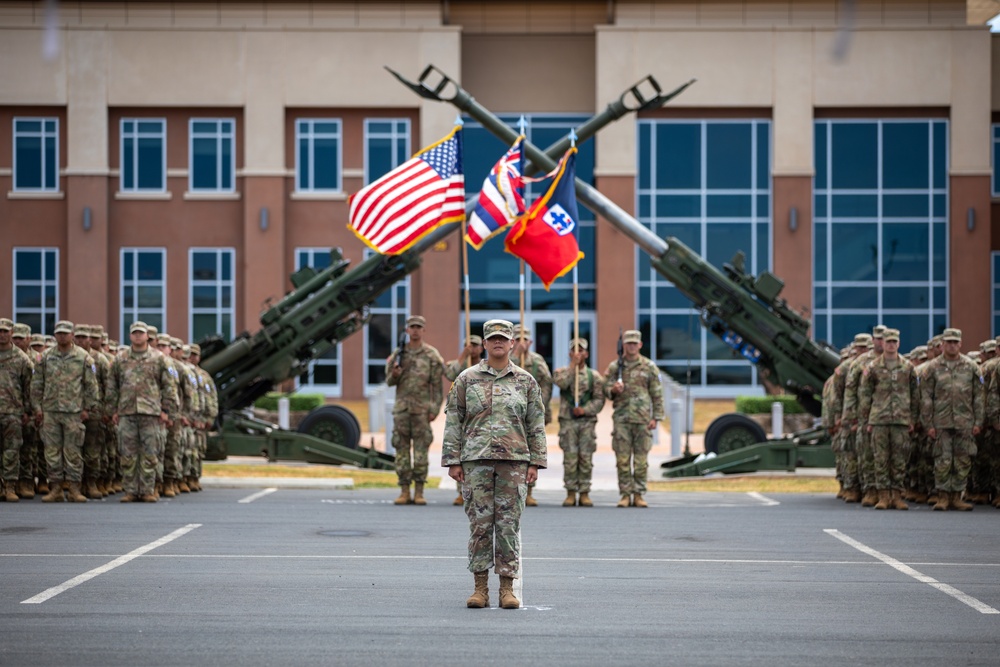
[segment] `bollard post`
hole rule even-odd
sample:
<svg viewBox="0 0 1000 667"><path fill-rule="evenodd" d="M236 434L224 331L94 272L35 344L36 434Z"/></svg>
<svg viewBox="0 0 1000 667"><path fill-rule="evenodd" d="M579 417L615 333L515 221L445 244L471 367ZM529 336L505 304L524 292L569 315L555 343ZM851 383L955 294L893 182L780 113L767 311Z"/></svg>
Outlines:
<svg viewBox="0 0 1000 667"><path fill-rule="evenodd" d="M680 398L671 398L669 405L670 410L671 436L671 457L677 458L681 456L682 446L682 440L686 425L682 423L683 403Z"/></svg>
<svg viewBox="0 0 1000 667"><path fill-rule="evenodd" d="M278 419L279 427L284 430L289 430L290 420L290 400L286 397L278 398Z"/></svg>
<svg viewBox="0 0 1000 667"><path fill-rule="evenodd" d="M772 425L771 423L772 438L779 439L784 435L783 420L783 403L776 401L772 403L771 410Z"/></svg>
<svg viewBox="0 0 1000 667"><path fill-rule="evenodd" d="M383 399L381 403L384 417L385 435L385 450L387 454L394 454L395 450L392 444L392 434L394 426L393 414L392 412L395 401L395 387L387 387L383 395Z"/></svg>

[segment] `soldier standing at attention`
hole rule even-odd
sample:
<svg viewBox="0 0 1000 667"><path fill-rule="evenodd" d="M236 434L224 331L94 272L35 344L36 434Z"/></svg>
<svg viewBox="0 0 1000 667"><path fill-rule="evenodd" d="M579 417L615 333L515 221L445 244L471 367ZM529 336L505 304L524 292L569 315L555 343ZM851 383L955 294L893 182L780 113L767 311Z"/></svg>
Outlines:
<svg viewBox="0 0 1000 667"><path fill-rule="evenodd" d="M942 333L943 353L927 366L921 381L922 423L926 429L934 455L934 476L938 499L932 509L940 511L951 509L969 511L973 506L961 500L971 466L971 458L976 455L974 438L980 432L984 417L984 401L983 378L976 363L961 353L961 330L948 328Z"/></svg>
<svg viewBox="0 0 1000 667"><path fill-rule="evenodd" d="M514 345L511 358L514 364L527 371L537 382L541 391L545 414L544 419L545 426L552 422L551 399L553 391L553 384L550 370L544 358L536 352L530 349L532 344L531 330L521 324L514 326ZM525 506L537 506L537 502L533 497L534 482L528 484Z"/></svg>
<svg viewBox="0 0 1000 667"><path fill-rule="evenodd" d="M177 417L176 389L167 359L163 354L155 354L148 344L147 326L140 320L130 326L131 347L113 363L107 389L107 395L114 424L119 428L120 459L125 494L119 502L157 502L155 487L159 453L161 449L161 427Z"/></svg>
<svg viewBox="0 0 1000 667"><path fill-rule="evenodd" d="M31 499L35 497L35 481L36 459L38 449L37 442L37 429L33 419L29 417L22 427L22 439L19 457L19 477L16 492L20 498ZM12 334L13 345L25 353L29 360L32 374L39 357L31 348L31 343L35 336L28 325L14 322ZM29 395L30 393L30 377L29 379Z"/></svg>
<svg viewBox="0 0 1000 667"><path fill-rule="evenodd" d="M860 417L870 435L874 458L876 492L878 497L875 509L909 510L909 506L901 499L905 485L906 468L911 448L911 437L919 410L916 373L913 365L898 354L900 332L895 329L886 329L883 336L883 354L864 370L859 389Z"/></svg>
<svg viewBox="0 0 1000 667"><path fill-rule="evenodd" d="M520 579L520 519L525 503L527 484L536 480L538 469L546 467L547 455L544 425L544 409L538 384L528 373L511 362L513 324L503 320L490 320L483 325L488 358L461 373L449 391L441 464L449 469L448 475L462 484L466 513L470 520L469 570L474 573L475 588L466 605L471 608L489 607L488 573L493 566L500 579L500 606L506 609L519 608L520 601L513 591L514 579Z"/></svg>
<svg viewBox="0 0 1000 667"><path fill-rule="evenodd" d="M19 481L20 462L23 436L23 427L28 423L31 412L30 392L33 369L30 359L23 351L12 343L12 331L15 324L9 319L3 317L0 321L0 447L2 467L3 494L0 499L10 502L19 502L19 497L15 488Z"/></svg>
<svg viewBox="0 0 1000 667"><path fill-rule="evenodd" d="M859 422L858 405L858 389L864 369L883 353L883 337L886 326L878 325L873 328L872 337L872 349L861 355L852 363L846 380L843 406L843 423L854 432L854 445L857 458L858 474L863 494L861 504L865 507L873 507L877 501L877 493L874 481L874 458L866 423Z"/></svg>
<svg viewBox="0 0 1000 667"><path fill-rule="evenodd" d="M562 506L571 507L577 504L577 493L579 493L579 507L591 507L593 503L589 497L593 470L593 456L596 449L596 430L597 416L604 406L605 398L603 394L604 378L588 366L589 344L586 339L576 338L571 341L570 366L558 369L554 373L554 384L560 388L559 433L559 446L563 450L564 474L564 485L568 493Z"/></svg>
<svg viewBox="0 0 1000 667"><path fill-rule="evenodd" d="M423 493L428 471L428 451L433 439L430 423L439 414L443 401L441 378L444 372L444 360L435 348L423 342L426 319L421 316L410 316L406 321L409 340L404 349L396 349L386 363L385 372L388 386L397 386L393 415L392 444L395 450L395 466L401 492L393 504L400 505L410 504L427 505ZM414 484L414 494L411 500L409 488L411 480Z"/></svg>
<svg viewBox="0 0 1000 667"><path fill-rule="evenodd" d="M652 432L663 417L663 395L658 369L652 361L640 354L642 346L641 333L637 330L628 330L623 333L624 363L620 369L618 360L613 361L609 366L605 375L605 396L613 401L613 421L612 446L616 456L619 489L621 497L617 507L627 507L631 506L644 508L648 506L643 497L646 491L648 464L648 453L652 445Z"/></svg>
<svg viewBox="0 0 1000 667"><path fill-rule="evenodd" d="M479 335L470 335L458 359L447 362L444 368L444 375L450 382L454 382L460 373L471 365L478 364L482 357L483 350L482 339ZM453 505L458 506L464 505L464 500L461 493L461 484L457 482L457 497L453 500Z"/></svg>
<svg viewBox="0 0 1000 667"><path fill-rule="evenodd" d="M68 482L68 497L71 502L86 502L87 498L81 493L83 469L82 451L85 434L85 425L90 413L98 407L99 395L96 369L87 352L73 344L74 324L68 321L58 321L54 329L57 346L45 354L35 370L32 382L32 405L36 412L36 423L41 423L40 435L44 445L50 492L42 498L43 502L60 502L64 500L63 482Z"/></svg>
<svg viewBox="0 0 1000 667"><path fill-rule="evenodd" d="M110 362L105 359L102 354L91 349L90 325L76 324L74 334L75 344L87 353L96 370L100 399L96 408L90 412L85 424L85 436L82 453L84 466L84 478L83 493L90 499L98 500L106 496L97 487L98 481L103 478L104 470L101 465L101 457L105 436L104 394L107 376L110 369Z"/></svg>

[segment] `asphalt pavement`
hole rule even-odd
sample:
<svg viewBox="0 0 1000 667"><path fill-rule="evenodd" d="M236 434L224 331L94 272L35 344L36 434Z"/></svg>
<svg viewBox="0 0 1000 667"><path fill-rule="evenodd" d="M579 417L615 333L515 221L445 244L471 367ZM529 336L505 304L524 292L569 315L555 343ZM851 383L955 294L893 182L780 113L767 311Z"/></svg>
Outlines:
<svg viewBox="0 0 1000 667"><path fill-rule="evenodd" d="M562 508L559 489L539 490L540 507L525 509L522 610L497 610L497 579L491 577L491 609L469 610L464 603L473 585L466 567L467 521L450 488L429 491L429 506L392 506L395 491L271 488L213 488L153 504L120 505L115 498L84 504L43 505L36 500L0 508L0 665L449 665L530 663L544 665L831 665L997 665L1000 649L1000 511L981 507L970 513L877 511L846 505L828 496L650 492L648 509L615 509L615 491L595 491L596 508Z"/></svg>

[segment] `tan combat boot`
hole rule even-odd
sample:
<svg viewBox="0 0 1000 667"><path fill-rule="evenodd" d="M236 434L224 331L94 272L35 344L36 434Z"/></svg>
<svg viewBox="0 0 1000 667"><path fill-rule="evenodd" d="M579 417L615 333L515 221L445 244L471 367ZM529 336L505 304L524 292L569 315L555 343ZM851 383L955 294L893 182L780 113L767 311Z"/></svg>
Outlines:
<svg viewBox="0 0 1000 667"><path fill-rule="evenodd" d="M974 505L964 501L961 492L955 492L951 494L951 508L960 511L970 511L973 509Z"/></svg>
<svg viewBox="0 0 1000 667"><path fill-rule="evenodd" d="M201 492L202 490L198 476L191 476L188 481L188 486L192 492Z"/></svg>
<svg viewBox="0 0 1000 667"><path fill-rule="evenodd" d="M467 608L489 608L488 579L489 571L486 570L474 573L475 583L474 593L467 599Z"/></svg>
<svg viewBox="0 0 1000 667"><path fill-rule="evenodd" d="M939 499L940 493L935 490L929 493L927 497L926 501L928 505L936 505L939 501L940 497Z"/></svg>
<svg viewBox="0 0 1000 667"><path fill-rule="evenodd" d="M864 507L873 507L877 503L878 497L876 490L872 488L867 491L866 490L864 494L861 501L861 505Z"/></svg>
<svg viewBox="0 0 1000 667"><path fill-rule="evenodd" d="M949 509L950 503L950 494L944 491L938 491L933 494L937 497L937 501L932 508L935 511L944 511Z"/></svg>
<svg viewBox="0 0 1000 667"><path fill-rule="evenodd" d="M96 486L95 480L89 478L84 484L83 494L89 499L98 500L104 498Z"/></svg>
<svg viewBox="0 0 1000 667"><path fill-rule="evenodd" d="M55 502L65 502L64 492L61 484L57 481L53 481L50 486L50 489L48 493L42 497L42 502L48 503Z"/></svg>
<svg viewBox="0 0 1000 667"><path fill-rule="evenodd" d="M922 505L927 502L928 498L927 494L919 491L913 491L911 501Z"/></svg>
<svg viewBox="0 0 1000 667"><path fill-rule="evenodd" d="M633 497L632 506L640 508L647 508L648 506L647 502L643 498L641 494L636 493Z"/></svg>
<svg viewBox="0 0 1000 667"><path fill-rule="evenodd" d="M125 493L125 495L120 499L119 503L126 503L137 502L138 500L137 496L133 494L129 493Z"/></svg>
<svg viewBox="0 0 1000 667"><path fill-rule="evenodd" d="M7 502L19 502L20 499L14 489L14 483L7 482L5 486L4 495L3 499Z"/></svg>
<svg viewBox="0 0 1000 667"><path fill-rule="evenodd" d="M1000 495L999 495L993 500L992 505L995 509L996 508L1000 509Z"/></svg>
<svg viewBox="0 0 1000 667"><path fill-rule="evenodd" d="M18 485L18 494L21 498L28 499L33 499L35 495L34 488L34 484L33 480L19 480Z"/></svg>
<svg viewBox="0 0 1000 667"><path fill-rule="evenodd" d="M527 495L525 501L525 505L532 507L537 506L537 501L533 497L533 488L528 486Z"/></svg>
<svg viewBox="0 0 1000 667"><path fill-rule="evenodd" d="M845 492L844 499L845 503L855 503L859 502L860 498L860 491L855 487L849 489Z"/></svg>
<svg viewBox="0 0 1000 667"><path fill-rule="evenodd" d="M187 493L192 492L187 482L187 478L181 478L178 483L178 488L181 493Z"/></svg>
<svg viewBox="0 0 1000 667"><path fill-rule="evenodd" d="M878 499L874 507L877 510L884 510L889 508L890 496L888 489L878 489L876 493Z"/></svg>
<svg viewBox="0 0 1000 667"><path fill-rule="evenodd" d="M500 587L499 592L500 606L505 609L516 609L520 607L520 602L513 593L513 578L500 575Z"/></svg>
<svg viewBox="0 0 1000 667"><path fill-rule="evenodd" d="M419 483L415 484L414 493L413 504L422 506L427 504L427 502L423 495L424 485Z"/></svg>
<svg viewBox="0 0 1000 667"><path fill-rule="evenodd" d="M572 491L567 491L567 496L561 505L564 507L571 507L575 506L577 501L576 497L576 493Z"/></svg>
<svg viewBox="0 0 1000 667"><path fill-rule="evenodd" d="M412 503L409 490L409 485L403 486L401 484L401 491L399 496L393 501L395 505L406 505Z"/></svg>
<svg viewBox="0 0 1000 667"><path fill-rule="evenodd" d="M461 493L459 493L453 501L453 505L456 506L460 506L464 505L464 499Z"/></svg>
<svg viewBox="0 0 1000 667"><path fill-rule="evenodd" d="M121 480L115 479L112 484L112 491L116 493L125 491L122 484Z"/></svg>
<svg viewBox="0 0 1000 667"><path fill-rule="evenodd" d="M625 508L630 506L631 502L631 498L629 494L623 494L620 500L616 506L620 508Z"/></svg>
<svg viewBox="0 0 1000 667"><path fill-rule="evenodd" d="M141 496L140 501L146 503L154 503L158 502L158 496L154 493L152 494L145 494Z"/></svg>
<svg viewBox="0 0 1000 667"><path fill-rule="evenodd" d="M584 507L593 507L593 503L589 496L589 492L581 492L579 498L579 506Z"/></svg>
<svg viewBox="0 0 1000 667"><path fill-rule="evenodd" d="M176 496L175 488L177 487L177 480L170 478L172 479L165 479L164 483L163 496L167 498L172 498Z"/></svg>
<svg viewBox="0 0 1000 667"><path fill-rule="evenodd" d="M81 482L70 482L69 489L67 493L67 497L70 502L87 502L87 498L81 491Z"/></svg>
<svg viewBox="0 0 1000 667"><path fill-rule="evenodd" d="M102 498L109 496L109 491L104 479L98 479L95 484L96 487Z"/></svg>
<svg viewBox="0 0 1000 667"><path fill-rule="evenodd" d="M909 510L909 505L904 500L902 494L898 489L891 492L890 501L890 508L897 510Z"/></svg>
<svg viewBox="0 0 1000 667"><path fill-rule="evenodd" d="M50 492L50 487L46 478L39 478L35 485L35 494L46 494Z"/></svg>

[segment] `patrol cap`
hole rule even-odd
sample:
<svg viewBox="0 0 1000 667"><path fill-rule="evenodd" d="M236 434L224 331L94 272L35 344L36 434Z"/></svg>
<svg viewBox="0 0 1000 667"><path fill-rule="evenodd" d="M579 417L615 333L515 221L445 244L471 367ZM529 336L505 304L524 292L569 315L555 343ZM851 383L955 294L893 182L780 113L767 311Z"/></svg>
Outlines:
<svg viewBox="0 0 1000 667"><path fill-rule="evenodd" d="M868 347L872 346L872 335L865 333L860 333L855 336L853 343L854 347Z"/></svg>
<svg viewBox="0 0 1000 667"><path fill-rule="evenodd" d="M200 356L201 350L200 345L196 343L194 343L190 345L191 354Z"/></svg>
<svg viewBox="0 0 1000 667"><path fill-rule="evenodd" d="M180 347L180 348L182 352L182 356L185 358L190 356L191 352L191 348L189 344L185 344Z"/></svg>
<svg viewBox="0 0 1000 667"><path fill-rule="evenodd" d="M170 337L170 343L172 349L182 349L184 345L183 341L179 338L175 337Z"/></svg>
<svg viewBox="0 0 1000 667"><path fill-rule="evenodd" d="M149 331L149 327L144 322L140 321L134 321L130 327L130 334L139 331L146 333Z"/></svg>
<svg viewBox="0 0 1000 667"><path fill-rule="evenodd" d="M526 327L521 324L518 324L513 327L514 337L517 338L531 339L531 332L530 328Z"/></svg>
<svg viewBox="0 0 1000 667"><path fill-rule="evenodd" d="M76 324L74 328L74 336L81 336L90 337L90 326L86 324Z"/></svg>
<svg viewBox="0 0 1000 667"><path fill-rule="evenodd" d="M979 346L982 352L988 352L995 351L997 347L996 341L992 339L985 341Z"/></svg>
<svg viewBox="0 0 1000 667"><path fill-rule="evenodd" d="M570 349L580 348L585 351L589 349L589 342L584 338L573 338L570 342Z"/></svg>
<svg viewBox="0 0 1000 667"><path fill-rule="evenodd" d="M509 340L514 337L513 329L514 325L509 321L498 319L486 321L483 330L483 338L487 339L493 336L501 336Z"/></svg>
<svg viewBox="0 0 1000 667"><path fill-rule="evenodd" d="M426 320L423 316L417 315L411 315L406 321L406 327L414 326L425 327L426 325Z"/></svg>
<svg viewBox="0 0 1000 667"><path fill-rule="evenodd" d="M467 340L467 345L482 345L482 337L478 335L470 335Z"/></svg>
<svg viewBox="0 0 1000 667"><path fill-rule="evenodd" d="M48 346L54 346L56 343L54 336L50 335L46 335L44 336L45 344Z"/></svg>
<svg viewBox="0 0 1000 667"><path fill-rule="evenodd" d="M885 342L892 341L899 342L900 338L900 331L897 329L886 328L883 333L883 338Z"/></svg>
<svg viewBox="0 0 1000 667"><path fill-rule="evenodd" d="M977 361L980 359L981 355L980 351L976 350L972 351L970 351L967 356L972 359Z"/></svg>
<svg viewBox="0 0 1000 667"><path fill-rule="evenodd" d="M31 334L31 329L29 325L21 323L15 323L13 327L12 338L30 338Z"/></svg>
<svg viewBox="0 0 1000 667"><path fill-rule="evenodd" d="M4 330L11 331L14 326L13 320L6 318L0 318L0 330Z"/></svg>
<svg viewBox="0 0 1000 667"><path fill-rule="evenodd" d="M623 343L641 343L642 339L641 332L637 330L626 330L623 334Z"/></svg>
<svg viewBox="0 0 1000 667"><path fill-rule="evenodd" d="M105 336L104 327L101 325L90 325L90 337L103 339Z"/></svg>
<svg viewBox="0 0 1000 667"><path fill-rule="evenodd" d="M943 341L956 341L960 342L962 338L962 333L960 329L954 328L946 328L942 334L941 337Z"/></svg>
<svg viewBox="0 0 1000 667"><path fill-rule="evenodd" d="M37 345L42 345L43 347L45 343L45 339L43 335L39 333L35 334L32 334L30 338L30 346L33 347Z"/></svg>
<svg viewBox="0 0 1000 667"><path fill-rule="evenodd" d="M849 345L848 347L842 348L840 351L840 358L842 361L849 357L850 355L851 349Z"/></svg>
<svg viewBox="0 0 1000 667"><path fill-rule="evenodd" d="M74 325L71 321L63 320L57 322L54 329L54 333L73 333L74 329Z"/></svg>
<svg viewBox="0 0 1000 667"><path fill-rule="evenodd" d="M927 347L922 345L914 348L910 353L911 359L926 359L927 355Z"/></svg>
<svg viewBox="0 0 1000 667"><path fill-rule="evenodd" d="M152 325L146 325L147 333L150 337L158 337L159 333L157 327Z"/></svg>
<svg viewBox="0 0 1000 667"><path fill-rule="evenodd" d="M942 344L942 335L938 334L929 339L927 345L929 347L936 347Z"/></svg>
<svg viewBox="0 0 1000 667"><path fill-rule="evenodd" d="M877 325L873 327L872 336L873 339L884 339L884 335L887 330L887 327L883 325Z"/></svg>
<svg viewBox="0 0 1000 667"><path fill-rule="evenodd" d="M157 334L157 346L163 346L165 345L169 347L171 343L171 338L169 334L165 332Z"/></svg>

